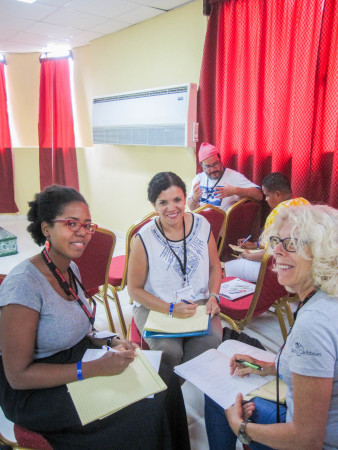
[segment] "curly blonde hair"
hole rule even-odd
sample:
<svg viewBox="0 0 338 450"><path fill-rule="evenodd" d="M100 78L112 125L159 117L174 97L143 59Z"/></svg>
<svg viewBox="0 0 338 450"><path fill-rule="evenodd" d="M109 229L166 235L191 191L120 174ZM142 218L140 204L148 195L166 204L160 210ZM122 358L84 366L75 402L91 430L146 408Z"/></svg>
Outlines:
<svg viewBox="0 0 338 450"><path fill-rule="evenodd" d="M278 236L279 230L286 221L291 227L290 237L297 241L296 246L297 253L304 258L312 260L312 277L314 286L326 292L329 296L338 297L338 210L326 205L305 205L307 206L288 207L281 210L276 217L273 223L261 236L261 240L270 243L270 236ZM274 254L269 244L267 251L271 254Z"/></svg>

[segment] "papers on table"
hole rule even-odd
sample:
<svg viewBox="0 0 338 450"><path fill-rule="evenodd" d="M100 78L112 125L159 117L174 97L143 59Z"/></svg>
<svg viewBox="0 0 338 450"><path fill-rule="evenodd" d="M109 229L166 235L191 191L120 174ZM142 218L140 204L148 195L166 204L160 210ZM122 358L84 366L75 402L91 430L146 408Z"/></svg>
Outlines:
<svg viewBox="0 0 338 450"><path fill-rule="evenodd" d="M219 294L229 300L235 300L253 293L255 291L256 285L252 283L242 280L238 278L235 278L231 280L221 284L220 292Z"/></svg>
<svg viewBox="0 0 338 450"><path fill-rule="evenodd" d="M273 375L264 377L258 375L253 375L241 378L235 375L230 376L230 359L235 354L246 354L260 360L269 362L274 361L275 355L271 353L261 350L236 340L226 340L219 346L217 350L213 349L207 351L193 359L174 368L176 373L190 382L225 409L232 405L235 401L237 393L241 392L244 396L245 395L269 382L276 379Z"/></svg>
<svg viewBox="0 0 338 450"><path fill-rule="evenodd" d="M82 423L84 425L93 421L111 414L133 403L166 389L166 385L149 362L140 349L136 350L137 356L134 360L121 374L112 376L102 377L95 377L67 384L68 389Z"/></svg>
<svg viewBox="0 0 338 450"><path fill-rule="evenodd" d="M180 318L170 317L166 314L154 311L150 311L144 329L144 337L163 337L186 336L190 336L203 334L207 334L210 321L210 315L206 314L206 305L202 305L197 307L195 314L191 317L183 319Z"/></svg>

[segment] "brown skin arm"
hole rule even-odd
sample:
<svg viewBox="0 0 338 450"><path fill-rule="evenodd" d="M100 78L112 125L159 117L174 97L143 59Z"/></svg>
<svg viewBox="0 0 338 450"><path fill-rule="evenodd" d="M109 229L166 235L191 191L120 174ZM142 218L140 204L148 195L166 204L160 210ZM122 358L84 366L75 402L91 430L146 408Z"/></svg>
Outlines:
<svg viewBox="0 0 338 450"><path fill-rule="evenodd" d="M245 259L252 261L254 261L261 262L264 256L266 251L265 250L261 250L253 253L251 253L245 249L240 255L240 258Z"/></svg>
<svg viewBox="0 0 338 450"><path fill-rule="evenodd" d="M245 188L237 187L229 185L224 185L226 186L219 186L215 188L216 193L215 197L223 198L235 195L239 196L240 198L247 197L252 200L260 201L263 197L263 195L260 189L253 187L249 188Z"/></svg>
<svg viewBox="0 0 338 450"><path fill-rule="evenodd" d="M265 425L250 423L247 424L246 433L254 440L273 448L283 449L308 450L318 450L322 449L332 392L333 379L329 378L308 377L302 375L292 374L294 394L294 414L293 421L289 423ZM243 419L243 411L241 403L242 397L239 393L235 404L225 411L231 427L237 435L239 426Z"/></svg>
<svg viewBox="0 0 338 450"><path fill-rule="evenodd" d="M22 305L11 304L1 308L0 325L0 338L4 368L9 383L13 389L39 389L53 387L66 384L77 380L76 364L54 364L34 363L33 356L39 318L39 312ZM94 376L103 376L121 373L134 359L134 350L126 350L118 353L108 352L102 357L94 361L82 363L83 377L88 378Z"/></svg>

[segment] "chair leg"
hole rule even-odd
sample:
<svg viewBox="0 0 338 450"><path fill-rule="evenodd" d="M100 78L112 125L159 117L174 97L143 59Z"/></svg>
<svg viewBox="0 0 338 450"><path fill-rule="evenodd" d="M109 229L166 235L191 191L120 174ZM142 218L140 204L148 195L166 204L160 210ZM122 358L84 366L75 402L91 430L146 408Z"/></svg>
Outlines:
<svg viewBox="0 0 338 450"><path fill-rule="evenodd" d="M116 333L116 331L112 317L111 313L108 299L106 294L103 293L102 296L102 301L104 305L105 310L110 330L114 333Z"/></svg>
<svg viewBox="0 0 338 450"><path fill-rule="evenodd" d="M290 328L292 326L294 322L294 318L290 305L288 301L286 301L284 307L285 305L285 310L287 317Z"/></svg>
<svg viewBox="0 0 338 450"><path fill-rule="evenodd" d="M127 330L123 314L121 306L117 292L113 285L109 285L109 287L113 295L113 297L108 294L108 297L112 298L115 303L118 314L122 332L123 333L123 337L126 338L127 336Z"/></svg>
<svg viewBox="0 0 338 450"><path fill-rule="evenodd" d="M220 313L220 318L228 323L232 328L234 330L238 333L240 333L240 330L238 326L235 321L228 316L222 313Z"/></svg>
<svg viewBox="0 0 338 450"><path fill-rule="evenodd" d="M272 306L274 306L275 310L279 323L284 342L285 341L287 337L287 331L281 307L276 303Z"/></svg>

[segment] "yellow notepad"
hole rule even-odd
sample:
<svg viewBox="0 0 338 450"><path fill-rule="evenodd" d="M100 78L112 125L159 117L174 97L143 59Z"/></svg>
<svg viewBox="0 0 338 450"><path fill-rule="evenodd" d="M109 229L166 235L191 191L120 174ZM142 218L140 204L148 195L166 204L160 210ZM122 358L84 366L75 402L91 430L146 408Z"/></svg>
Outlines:
<svg viewBox="0 0 338 450"><path fill-rule="evenodd" d="M150 311L145 325L143 330L156 332L175 333L180 333L195 332L200 331L207 330L209 322L209 316L206 312L206 305L202 305L197 307L196 312L192 317L184 318L180 318L170 317L166 314L154 311Z"/></svg>
<svg viewBox="0 0 338 450"><path fill-rule="evenodd" d="M107 377L95 377L67 384L68 389L82 423L84 425L93 421L111 414L131 404L158 392L165 390L167 387L161 378L151 365L140 349L136 350L137 356L134 360L121 374Z"/></svg>
<svg viewBox="0 0 338 450"><path fill-rule="evenodd" d="M265 399L268 400L276 402L277 400L276 386L276 382L277 381L273 380L256 389L248 394L247 399L254 397L260 397ZM282 380L279 380L279 402L281 403L285 403L286 391L287 388L285 384Z"/></svg>

